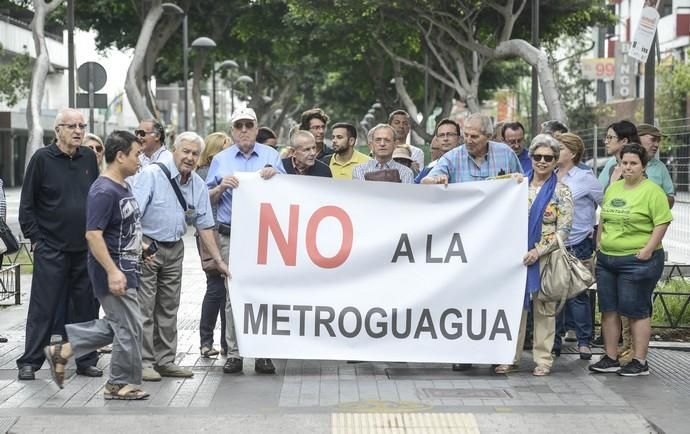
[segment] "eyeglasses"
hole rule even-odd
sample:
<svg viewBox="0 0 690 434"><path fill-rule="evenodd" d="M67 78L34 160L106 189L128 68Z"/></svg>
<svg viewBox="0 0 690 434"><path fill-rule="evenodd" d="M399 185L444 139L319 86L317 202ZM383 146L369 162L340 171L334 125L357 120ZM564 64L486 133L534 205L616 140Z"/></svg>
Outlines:
<svg viewBox="0 0 690 434"><path fill-rule="evenodd" d="M439 139L452 138L457 137L458 135L458 134L453 132L450 132L446 133L439 133L435 136L438 137Z"/></svg>
<svg viewBox="0 0 690 434"><path fill-rule="evenodd" d="M316 125L314 126L309 127L310 132L311 131L325 131L326 128L325 125Z"/></svg>
<svg viewBox="0 0 690 434"><path fill-rule="evenodd" d="M609 135L605 136L605 141L618 140L618 137L616 136Z"/></svg>
<svg viewBox="0 0 690 434"><path fill-rule="evenodd" d="M82 130L84 130L87 128L88 124L82 123L75 123L71 124L58 124L58 127L65 127L70 130L75 130L78 128Z"/></svg>
<svg viewBox="0 0 690 434"><path fill-rule="evenodd" d="M95 146L90 146L88 147L95 151L100 153L101 152L103 151L103 147L99 145Z"/></svg>
<svg viewBox="0 0 690 434"><path fill-rule="evenodd" d="M148 134L156 134L156 131L146 131L142 129L138 129L134 131L135 136L143 138L144 137Z"/></svg>
<svg viewBox="0 0 690 434"><path fill-rule="evenodd" d="M253 121L238 121L233 124L233 128L238 129L236 130L241 130L243 127L249 130L250 129L254 128L255 124Z"/></svg>
<svg viewBox="0 0 690 434"><path fill-rule="evenodd" d="M553 161L555 157L552 155L536 154L532 154L532 158L535 162L544 161L548 163L553 162Z"/></svg>

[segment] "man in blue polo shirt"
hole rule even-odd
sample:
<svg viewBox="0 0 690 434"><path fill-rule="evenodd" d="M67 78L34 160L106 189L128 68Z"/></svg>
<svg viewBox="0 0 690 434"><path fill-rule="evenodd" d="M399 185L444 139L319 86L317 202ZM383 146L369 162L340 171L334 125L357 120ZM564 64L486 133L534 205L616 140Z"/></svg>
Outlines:
<svg viewBox="0 0 690 434"><path fill-rule="evenodd" d="M504 139L504 142L514 151L518 158L522 167L524 174L528 176L532 170L532 162L527 150L524 146L525 142L525 132L524 127L521 123L516 121L517 122L508 122L503 125L501 134Z"/></svg>
<svg viewBox="0 0 690 434"><path fill-rule="evenodd" d="M217 219L221 253L223 258L228 258L230 241L232 209L232 191L239 187L239 179L234 175L239 172L259 172L262 178L268 179L279 173L286 173L279 154L273 147L257 143L258 125L256 114L252 108L240 108L231 115L231 133L234 145L220 152L213 158L206 181L212 203L218 203ZM239 352L232 312L229 288L226 288L227 292L226 305L226 337L228 349L228 358L223 368L224 373L240 373L243 369L243 362ZM260 373L271 374L276 371L271 359L257 358L255 362L255 372Z"/></svg>

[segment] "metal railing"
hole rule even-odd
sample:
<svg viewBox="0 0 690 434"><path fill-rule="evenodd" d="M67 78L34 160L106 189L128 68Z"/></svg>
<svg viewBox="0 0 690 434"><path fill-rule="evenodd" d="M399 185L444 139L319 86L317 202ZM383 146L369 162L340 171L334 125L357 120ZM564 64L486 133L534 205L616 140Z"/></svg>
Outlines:
<svg viewBox="0 0 690 434"><path fill-rule="evenodd" d="M14 304L21 304L20 265L18 264L7 267L0 268L0 302L14 297Z"/></svg>

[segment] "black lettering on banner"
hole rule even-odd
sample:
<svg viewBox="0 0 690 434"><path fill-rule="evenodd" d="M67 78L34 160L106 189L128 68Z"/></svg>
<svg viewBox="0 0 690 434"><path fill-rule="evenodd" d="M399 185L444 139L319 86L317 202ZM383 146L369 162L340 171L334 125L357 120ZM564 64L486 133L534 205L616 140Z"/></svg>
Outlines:
<svg viewBox="0 0 690 434"><path fill-rule="evenodd" d="M450 314L454 314L458 319L462 319L462 315L459 310L454 308L450 308L445 310L442 314L440 318L440 326L441 334L447 339L457 339L462 336L462 324L460 321L451 323L451 327L455 329L455 333L448 333L446 326L446 319Z"/></svg>
<svg viewBox="0 0 690 434"><path fill-rule="evenodd" d="M499 309L490 335L489 340L494 340L497 333L505 334L508 341L512 341L512 335L510 330L505 312L503 309ZM501 324L499 328L499 323Z"/></svg>
<svg viewBox="0 0 690 434"><path fill-rule="evenodd" d="M289 323L290 317L288 316L279 316L279 310L290 310L291 306L289 305L272 305L272 335L290 335L290 330L284 330L278 329L278 325L282 322Z"/></svg>
<svg viewBox="0 0 690 434"><path fill-rule="evenodd" d="M486 331L486 319L487 309L481 309L481 329L480 333L476 334L473 331L473 323L474 323L472 319L473 315L473 310L468 308L467 313L467 334L470 339L475 340L480 340L484 338Z"/></svg>
<svg viewBox="0 0 690 434"><path fill-rule="evenodd" d="M432 234L428 234L427 236L426 249L426 262L429 263L441 263L443 259L439 257L434 259L431 255L432 243L432 238L433 238Z"/></svg>
<svg viewBox="0 0 690 434"><path fill-rule="evenodd" d="M410 263L415 263L414 255L413 254L408 235L406 233L402 233L399 242L397 246L391 262L393 263L397 263L398 257L403 256L407 257ZM402 250L404 246L405 250Z"/></svg>
<svg viewBox="0 0 690 434"><path fill-rule="evenodd" d="M384 337L387 333L387 322L383 321L378 321L375 325L379 327L379 332L374 332L371 327L372 317L375 314L380 314L382 319L386 318L387 314L385 310L379 307L375 307L368 311L365 317L365 328L366 332L370 337L375 338L380 338Z"/></svg>
<svg viewBox="0 0 690 434"><path fill-rule="evenodd" d="M305 315L307 311L312 311L312 306L302 305L294 305L293 310L299 311L300 315L299 330L299 335L301 336L305 336Z"/></svg>
<svg viewBox="0 0 690 434"><path fill-rule="evenodd" d="M361 329L362 324L362 320L361 315L358 309L352 306L345 307L340 313L338 320L338 325L340 333L345 337L350 338L356 337L359 333ZM348 313L353 313L355 317L356 323L354 330L352 332L348 332L345 328L345 315Z"/></svg>
<svg viewBox="0 0 690 434"><path fill-rule="evenodd" d="M398 309L393 307L391 316L392 320L391 330L394 336L399 339L403 339L408 337L411 331L411 327L412 315L411 309L406 309L405 327L403 332L398 332L398 326L397 328L398 320Z"/></svg>
<svg viewBox="0 0 690 434"><path fill-rule="evenodd" d="M335 317L335 312L333 308L328 306L316 306L315 311L315 335L316 337L320 336L320 326L323 325L326 329L328 333L331 337L335 337L335 334L331 324ZM322 312L326 312L329 316L326 318L322 318L321 315Z"/></svg>
<svg viewBox="0 0 690 434"><path fill-rule="evenodd" d="M254 306L250 303L245 303L244 308L244 327L243 334L249 334L249 322L251 321L252 334L256 335L259 334L259 329L261 326L261 334L266 335L267 333L267 316L268 304L260 304L257 317L254 316Z"/></svg>
<svg viewBox="0 0 690 434"><path fill-rule="evenodd" d="M423 310L418 323L414 338L418 339L422 332L429 332L433 340L438 338L435 330L429 309L425 308Z"/></svg>
<svg viewBox="0 0 690 434"><path fill-rule="evenodd" d="M444 263L449 263L451 258L458 255L463 263L468 263L462 241L459 233L454 233L445 258Z"/></svg>

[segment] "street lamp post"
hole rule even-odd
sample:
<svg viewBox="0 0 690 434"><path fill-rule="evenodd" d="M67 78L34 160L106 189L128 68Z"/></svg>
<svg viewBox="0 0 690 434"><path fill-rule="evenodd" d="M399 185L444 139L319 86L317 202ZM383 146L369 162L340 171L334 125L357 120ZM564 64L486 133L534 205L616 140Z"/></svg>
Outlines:
<svg viewBox="0 0 690 434"><path fill-rule="evenodd" d="M213 48L217 45L213 40L207 37L200 37L194 40L190 47L188 44L188 16L186 12L176 4L170 3L163 3L162 6L165 13L183 15L182 26L183 33L182 38L183 64L183 104L184 108L183 127L184 131L188 130L189 113L188 96L188 79L189 75L188 54L189 50L193 48Z"/></svg>
<svg viewBox="0 0 690 434"><path fill-rule="evenodd" d="M222 62L217 66L213 68L212 73L212 111L213 127L213 131L217 132L216 123L216 72L218 72L225 68L238 68L237 62L233 60L226 60Z"/></svg>
<svg viewBox="0 0 690 434"><path fill-rule="evenodd" d="M253 83L253 79L250 76L246 75L242 75L238 77L233 81L235 82L231 81L231 112L235 113L234 112L234 86L238 83Z"/></svg>

